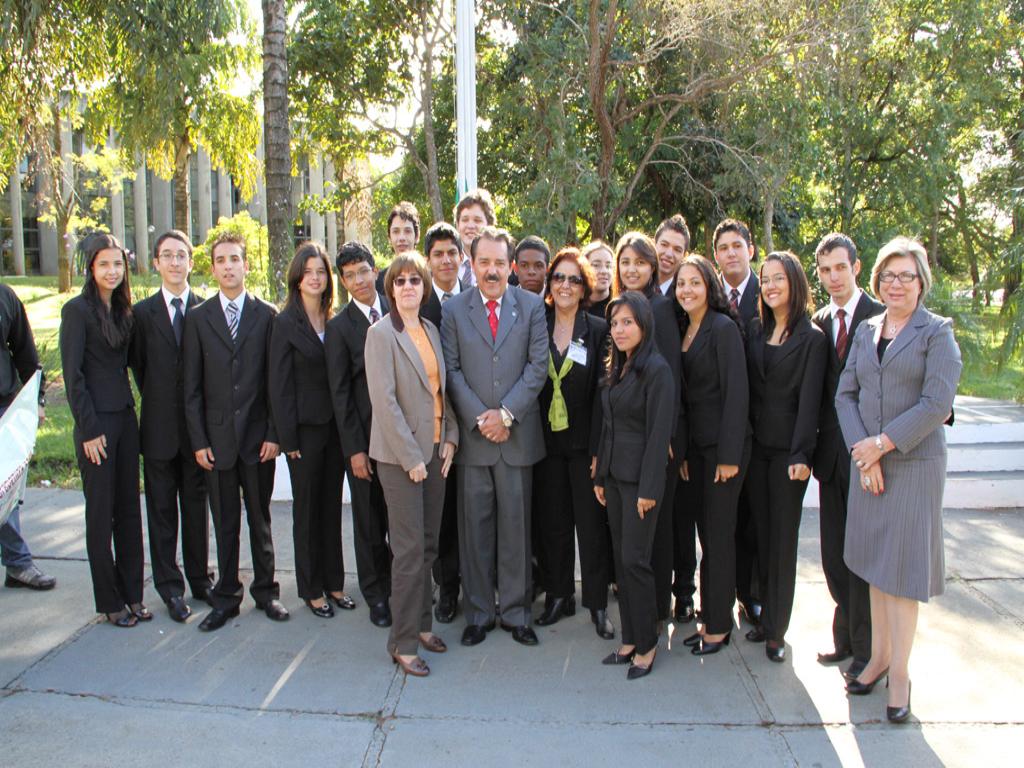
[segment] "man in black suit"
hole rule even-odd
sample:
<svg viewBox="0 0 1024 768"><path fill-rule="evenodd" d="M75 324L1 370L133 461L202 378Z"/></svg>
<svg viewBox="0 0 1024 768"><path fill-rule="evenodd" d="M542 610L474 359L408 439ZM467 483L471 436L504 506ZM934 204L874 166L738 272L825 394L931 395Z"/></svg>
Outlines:
<svg viewBox="0 0 1024 768"><path fill-rule="evenodd" d="M760 290L759 279L749 266L756 253L749 228L741 221L728 218L720 222L714 231L713 240L714 256L719 268L726 296L745 328L757 314ZM736 545L736 582L740 616L753 625L758 625L761 608L756 581L757 567L757 547L756 530L744 488L741 494L737 510Z"/></svg>
<svg viewBox="0 0 1024 768"><path fill-rule="evenodd" d="M331 396L344 456L347 460L347 475L350 488L357 573L361 592L369 607L371 623L387 628L392 622L389 600L391 592L391 556L388 540L387 511L382 488L368 453L371 422L371 408L364 364L364 349L367 332L372 324L381 319L389 310L386 299L376 288L377 271L372 253L364 244L348 241L340 249L335 263L341 280L352 300L326 324L325 351Z"/></svg>
<svg viewBox="0 0 1024 768"><path fill-rule="evenodd" d="M513 260L516 266L519 286L525 290L540 296L544 296L548 265L551 259L550 249L546 242L538 236L532 235L525 237L516 244L513 255Z"/></svg>
<svg viewBox="0 0 1024 768"><path fill-rule="evenodd" d="M209 534L205 477L194 456L185 421L182 347L186 318L201 301L190 289L188 278L193 266L192 247L185 233L171 229L156 240L153 265L161 277L161 290L134 305L135 327L129 359L141 397L141 444L153 583L175 621L184 622L192 612L184 597L186 577L195 598L209 602L212 577L208 567ZM182 534L182 555L185 579L177 563L179 514Z"/></svg>
<svg viewBox="0 0 1024 768"><path fill-rule="evenodd" d="M432 279L432 289L427 302L421 310L421 315L440 329L442 313L442 305L462 292L471 288L469 282L458 278L462 257L462 243L456 228L445 222L437 222L425 232L424 248ZM438 542L438 556L433 567L433 578L438 587L438 597L434 612L435 619L441 623L451 623L456 615L460 589L457 503L458 499L457 469L453 464L446 481L446 491Z"/></svg>
<svg viewBox="0 0 1024 768"><path fill-rule="evenodd" d="M818 661L823 664L838 663L852 656L851 666L845 674L854 678L859 675L870 657L871 645L870 603L868 584L848 569L843 558L850 473L850 457L839 426L834 403L835 393L855 331L861 322L882 312L885 307L859 289L856 282L861 266L854 241L842 234L832 232L821 239L815 254L819 280L832 300L813 315L813 322L825 333L830 349L820 413L818 441L813 461L814 474L819 483L821 552L823 569L829 590L836 604L833 622L834 650L818 654Z"/></svg>
<svg viewBox="0 0 1024 768"><path fill-rule="evenodd" d="M657 280L661 294L675 301L674 280L678 266L682 260L687 254L690 241L690 233L684 217L680 214L676 214L661 222L656 229L654 241L658 258L658 273Z"/></svg>
<svg viewBox="0 0 1024 768"><path fill-rule="evenodd" d="M240 493L244 495L254 572L250 591L258 607L272 620L283 621L290 616L279 600L280 588L274 577L275 566L270 516L270 503L279 448L269 406L267 359L274 307L246 292L244 281L248 268L244 238L226 233L211 245L211 270L220 290L216 295L191 311L185 330L184 353L184 400L187 425L197 463L205 470L216 536L219 578L212 592L213 609L198 627L205 632L218 629L238 613L244 590L238 576L241 517Z"/></svg>

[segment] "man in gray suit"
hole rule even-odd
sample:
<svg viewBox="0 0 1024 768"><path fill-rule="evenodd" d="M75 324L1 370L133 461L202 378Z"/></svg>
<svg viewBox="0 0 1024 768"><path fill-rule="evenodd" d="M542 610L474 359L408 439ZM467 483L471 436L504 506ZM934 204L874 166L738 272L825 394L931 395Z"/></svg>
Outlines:
<svg viewBox="0 0 1024 768"><path fill-rule="evenodd" d="M548 342L543 302L539 297L508 284L513 246L511 235L506 231L486 226L471 246L470 253L477 286L446 301L442 314L442 340L449 393L458 417L461 445L455 461L459 466L458 514L461 570L467 626L461 639L464 646L481 643L495 623L495 574L501 613L501 625L522 645L536 645L538 640L531 626L530 513L532 466L546 455L537 400L547 373Z"/></svg>

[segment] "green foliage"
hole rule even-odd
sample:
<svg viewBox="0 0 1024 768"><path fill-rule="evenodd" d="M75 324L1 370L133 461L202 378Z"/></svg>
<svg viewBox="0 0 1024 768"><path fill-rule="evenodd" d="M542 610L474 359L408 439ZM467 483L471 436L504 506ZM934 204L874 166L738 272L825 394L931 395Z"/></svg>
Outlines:
<svg viewBox="0 0 1024 768"><path fill-rule="evenodd" d="M193 284L201 283L209 287L208 294L216 290L211 271L210 246L223 234L234 234L242 236L246 243L246 255L249 267L246 283L246 289L260 296L270 296L274 295L269 289L272 283L283 284L285 275L271 275L269 251L269 239L267 227L260 224L258 220L253 219L247 211L242 211L229 218L222 217L208 233L205 241L193 251L194 266L192 277Z"/></svg>

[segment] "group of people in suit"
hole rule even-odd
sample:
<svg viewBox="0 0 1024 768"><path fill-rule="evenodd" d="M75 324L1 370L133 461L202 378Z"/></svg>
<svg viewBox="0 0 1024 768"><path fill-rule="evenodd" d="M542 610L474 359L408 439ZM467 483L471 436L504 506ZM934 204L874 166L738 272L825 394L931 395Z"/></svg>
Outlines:
<svg viewBox="0 0 1024 768"><path fill-rule="evenodd" d="M458 202L453 225L438 221L420 238L418 214L408 202L394 207L387 226L396 255L383 276L365 245L343 244L334 265L351 301L335 315L331 259L317 243L300 244L289 269L287 298L281 313L245 291L245 243L229 235L210 248L217 295L200 304L188 288L192 246L180 231L159 238L154 259L163 288L132 308L122 249L108 234L84 242L88 273L82 295L65 305L60 344L86 499L87 537L98 611L119 627L153 618L141 600L142 564L137 458L141 447L126 370L131 366L142 396L141 438L154 582L173 619L188 619L183 583L213 607L199 628L214 631L238 613L243 590L238 574L241 499L245 500L254 568L251 596L272 620L287 619L275 577L269 506L276 454L286 453L292 488L297 591L316 617L356 607L344 590L341 519L342 466L350 484L359 585L374 624L391 627L387 652L410 675L430 674L419 650L446 651L431 622L451 622L462 602L464 646L477 645L498 625L524 646L538 644L535 629L575 615L575 550L579 544L583 604L600 638L615 638L607 594L617 590L621 639L604 664L627 665L629 680L650 674L665 621L699 623L684 643L698 657L717 653L730 642L737 603L748 641L764 644L769 660L783 662L793 607L801 507L812 471L820 481L822 564L836 607L828 664L854 659L846 673L850 693L868 693L886 672L892 677L890 720L909 714L909 660L918 603L942 592L941 504L945 454L941 425L950 415L961 363L949 324L922 307L932 279L922 246L899 237L880 251L870 279L877 302L856 286L861 264L854 242L841 233L823 237L815 253L816 271L831 301L811 317L811 285L797 256L785 251L768 253L754 273L755 245L744 223L727 218L714 230L713 261L690 252L690 233L681 215L663 221L653 237L627 232L613 249L600 241L552 252L538 236L516 241L496 224L490 195L477 189ZM207 569L207 499L217 535L217 579ZM179 515L185 577L175 564ZM542 592L545 605L535 622L532 604ZM698 609L696 540L701 544Z"/></svg>

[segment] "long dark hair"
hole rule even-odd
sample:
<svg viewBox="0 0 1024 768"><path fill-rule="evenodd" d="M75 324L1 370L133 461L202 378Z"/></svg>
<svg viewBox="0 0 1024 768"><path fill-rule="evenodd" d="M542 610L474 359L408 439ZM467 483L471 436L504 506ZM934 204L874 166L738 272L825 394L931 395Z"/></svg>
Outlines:
<svg viewBox="0 0 1024 768"><path fill-rule="evenodd" d="M120 349L127 344L131 336L133 326L132 303L129 279L128 261L123 247L115 237L107 233L95 232L86 237L80 244L86 266L85 281L81 293L97 316L103 336L113 349ZM93 275L93 264L98 254L105 249L115 249L119 251L124 263L124 272L122 281L112 292L109 312L100 295L99 288Z"/></svg>
<svg viewBox="0 0 1024 768"><path fill-rule="evenodd" d="M802 320L809 316L810 302L810 288L801 263L796 255L789 251L774 251L766 257L759 274L761 281L761 294L758 298L758 311L765 335L769 337L773 334L776 323L774 313L771 308L766 306L763 297L764 286L762 277L764 268L769 262L776 261L782 264L788 282L789 292L787 307L787 324L781 337L782 342L788 339Z"/></svg>
<svg viewBox="0 0 1024 768"><path fill-rule="evenodd" d="M691 254L682 259L677 269L673 284L673 293L683 266L690 266L697 269L706 288L707 302L707 310L717 312L731 318L741 330L741 336L744 332L741 319L728 300L723 287L710 260L698 254ZM685 311L677 312L681 337L685 337L690 323L689 317ZM677 309L682 309L681 303L676 299Z"/></svg>
<svg viewBox="0 0 1024 768"><path fill-rule="evenodd" d="M621 282L619 260L622 253L627 247L652 266L652 274L649 282L642 292L649 299L657 289L657 251L654 243L646 234L636 231L631 231L623 235L619 240L615 248L614 271L612 289L612 295L617 296L626 291Z"/></svg>
<svg viewBox="0 0 1024 768"><path fill-rule="evenodd" d="M607 374L604 382L606 386L612 386L620 381L629 369L641 376L651 357L658 354L653 338L654 321L650 303L642 293L635 291L626 291L611 300L606 307L605 314L610 326L612 318L623 307L630 309L636 322L642 333L641 340L631 357L620 351L612 340L610 344L606 365Z"/></svg>
<svg viewBox="0 0 1024 768"><path fill-rule="evenodd" d="M312 258L320 258L326 271L326 286L320 297L319 308L325 319L330 319L332 311L334 292L332 273L332 266L326 252L318 243L307 241L299 245L289 266L287 274L287 285L288 291L285 305L285 309L293 307L304 312L299 286L303 279L307 261Z"/></svg>

